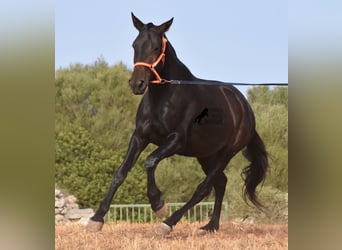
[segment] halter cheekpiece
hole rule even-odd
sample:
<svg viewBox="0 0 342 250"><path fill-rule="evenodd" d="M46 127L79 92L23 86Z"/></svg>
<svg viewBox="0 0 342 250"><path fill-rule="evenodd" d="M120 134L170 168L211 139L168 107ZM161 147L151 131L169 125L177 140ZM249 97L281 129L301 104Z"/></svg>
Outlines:
<svg viewBox="0 0 342 250"><path fill-rule="evenodd" d="M164 65L165 59L165 53L167 40L163 35L162 40L162 49L161 53L154 63L150 64L145 62L136 62L134 65L134 67L139 66L143 66L149 68L152 72L156 78L156 80L150 81L150 83L155 84L159 84L163 82L162 78L160 76L156 70L156 66L160 63L160 60Z"/></svg>

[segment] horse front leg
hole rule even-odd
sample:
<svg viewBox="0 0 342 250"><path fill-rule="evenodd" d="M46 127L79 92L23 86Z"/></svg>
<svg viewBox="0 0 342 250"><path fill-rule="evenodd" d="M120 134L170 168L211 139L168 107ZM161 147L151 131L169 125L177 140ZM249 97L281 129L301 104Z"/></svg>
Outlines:
<svg viewBox="0 0 342 250"><path fill-rule="evenodd" d="M101 230L104 223L104 216L108 211L114 195L118 188L123 182L127 176L128 173L131 169L138 158L140 154L148 144L145 140L141 139L135 131L131 138L127 152L125 158L123 162L120 166L115 172L110 186L108 191L105 197L101 203L98 209L95 213L93 217L91 217L86 227L87 231L96 232Z"/></svg>
<svg viewBox="0 0 342 250"><path fill-rule="evenodd" d="M156 212L157 217L162 218L168 215L168 208L164 201L161 198L161 192L157 186L155 180L155 171L158 164L161 160L167 157L174 155L177 151L181 149L182 145L182 138L179 134L175 133L170 135L165 143L161 145L147 157L145 164L145 168L147 173L147 195L149 199L151 206L152 210Z"/></svg>

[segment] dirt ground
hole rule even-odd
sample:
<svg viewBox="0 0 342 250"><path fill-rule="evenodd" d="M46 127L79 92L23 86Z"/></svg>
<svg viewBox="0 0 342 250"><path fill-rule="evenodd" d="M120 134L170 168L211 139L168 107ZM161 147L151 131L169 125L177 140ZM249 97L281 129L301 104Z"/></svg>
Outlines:
<svg viewBox="0 0 342 250"><path fill-rule="evenodd" d="M264 250L271 249L288 249L288 225L268 225L248 224L228 222L222 222L220 226L220 230L214 233L208 233L204 235L197 235L197 229L204 224L183 222L176 225L170 235L166 236L157 235L154 231L155 224L131 224L127 223L113 224L105 224L101 232L95 233L87 232L83 226L79 224L59 226L55 226L55 249L73 249L120 249L136 250L140 249L149 250L156 250L160 249L167 250L183 250L187 249L210 250L260 249Z"/></svg>

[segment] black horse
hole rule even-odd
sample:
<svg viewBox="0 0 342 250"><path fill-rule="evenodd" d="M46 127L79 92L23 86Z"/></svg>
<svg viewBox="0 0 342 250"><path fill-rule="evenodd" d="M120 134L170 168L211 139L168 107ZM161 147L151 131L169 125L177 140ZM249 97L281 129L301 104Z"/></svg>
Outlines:
<svg viewBox="0 0 342 250"><path fill-rule="evenodd" d="M187 156L196 157L206 175L205 179L199 184L191 199L181 208L175 212L155 229L164 234L171 232L173 226L179 221L186 211L210 194L213 187L215 191L215 203L212 216L208 224L201 228L202 232L207 231L211 232L218 230L222 202L224 195L227 179L223 171L229 162L239 151L243 150L245 156L251 164L243 169L245 182L244 197L245 201L249 200L258 207L262 207L256 196L256 188L265 178L268 166L267 152L264 145L255 128L255 120L253 112L245 97L233 86L224 86L208 80L204 85L203 80L196 78L182 62L177 58L175 50L166 38L165 33L171 26L173 18L158 26L151 23L145 24L132 14L133 25L138 29L139 34L133 44L134 52L134 69L129 84L134 94L144 95L139 106L136 117L136 128L131 138L125 159L115 173L108 192L98 209L87 225L87 229L91 231L100 231L104 222L103 218L109 208L114 195L141 153L150 142L158 147L147 158L145 164L148 183L147 194L152 208L160 218L168 214L167 204L161 199L161 192L155 183L155 171L159 162L165 158L177 154ZM194 81L201 81L202 84L162 84L164 79L172 79Z"/></svg>

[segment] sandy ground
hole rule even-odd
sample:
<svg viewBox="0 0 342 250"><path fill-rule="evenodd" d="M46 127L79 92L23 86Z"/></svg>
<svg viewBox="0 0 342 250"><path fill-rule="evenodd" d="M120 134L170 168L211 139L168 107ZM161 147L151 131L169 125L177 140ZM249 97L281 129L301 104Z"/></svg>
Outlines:
<svg viewBox="0 0 342 250"><path fill-rule="evenodd" d="M165 250L196 249L202 250L213 249L242 249L246 250L251 249L260 249L264 250L271 249L288 249L288 225L263 225L226 222L221 223L220 229L218 232L202 235L197 235L197 229L204 224L193 223L191 224L183 222L176 225L170 235L166 236L157 235L154 231L155 224L131 224L127 223L113 224L105 224L101 232L95 233L87 232L83 225L67 225L55 227L55 249L130 249L137 249L156 250L161 249Z"/></svg>

